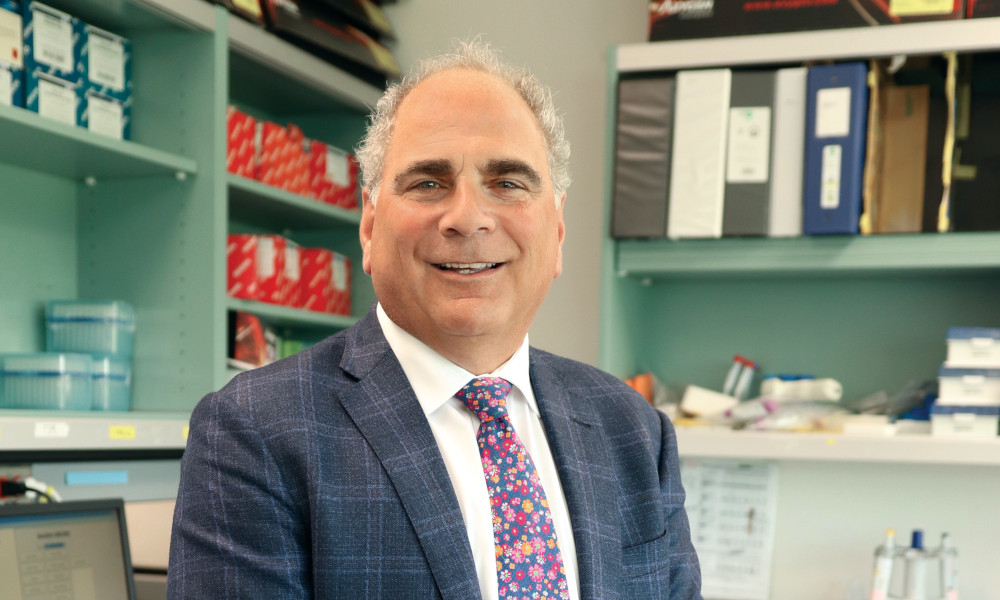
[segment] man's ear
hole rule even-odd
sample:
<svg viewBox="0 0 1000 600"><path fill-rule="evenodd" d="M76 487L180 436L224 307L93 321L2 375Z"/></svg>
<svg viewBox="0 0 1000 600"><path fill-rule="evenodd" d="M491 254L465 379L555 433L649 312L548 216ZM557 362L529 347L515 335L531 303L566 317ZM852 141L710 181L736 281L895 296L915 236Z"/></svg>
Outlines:
<svg viewBox="0 0 1000 600"><path fill-rule="evenodd" d="M558 222L557 225L557 236L558 244L556 265L554 278L560 276L562 271L562 249L565 236L565 225L563 213L566 197L566 192L563 192L558 202L557 213Z"/></svg>
<svg viewBox="0 0 1000 600"><path fill-rule="evenodd" d="M371 244L375 215L375 208L368 188L362 188L362 195L363 204L362 209L362 216L359 231L360 241L363 254L362 259L362 266L365 273L371 276Z"/></svg>

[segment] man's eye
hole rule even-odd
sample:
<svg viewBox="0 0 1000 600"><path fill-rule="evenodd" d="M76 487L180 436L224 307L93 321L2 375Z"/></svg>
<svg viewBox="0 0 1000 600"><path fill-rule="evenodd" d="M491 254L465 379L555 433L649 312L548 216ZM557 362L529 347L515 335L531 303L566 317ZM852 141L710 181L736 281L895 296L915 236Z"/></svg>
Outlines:
<svg viewBox="0 0 1000 600"><path fill-rule="evenodd" d="M506 180L502 180L497 183L498 187L506 189L519 189L519 185L512 181Z"/></svg>
<svg viewBox="0 0 1000 600"><path fill-rule="evenodd" d="M435 181L421 181L416 184L413 188L420 189L436 189L441 186Z"/></svg>

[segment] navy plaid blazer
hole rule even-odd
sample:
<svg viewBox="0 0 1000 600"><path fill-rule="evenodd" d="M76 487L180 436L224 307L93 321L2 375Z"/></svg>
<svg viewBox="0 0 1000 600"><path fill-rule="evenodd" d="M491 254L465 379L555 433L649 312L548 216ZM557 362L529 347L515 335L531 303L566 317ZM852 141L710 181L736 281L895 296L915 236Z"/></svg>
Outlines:
<svg viewBox="0 0 1000 600"><path fill-rule="evenodd" d="M168 574L168 599L419 599L468 600L481 598L470 543L452 484L429 425L403 371L383 335L373 310L355 326L287 359L240 375L221 390L206 396L193 411L175 511ZM700 572L685 512L674 430L669 420L619 380L592 367L534 349L530 350L530 371L533 388L570 512L578 560L581 597L586 600L641 599L700 600Z"/></svg>

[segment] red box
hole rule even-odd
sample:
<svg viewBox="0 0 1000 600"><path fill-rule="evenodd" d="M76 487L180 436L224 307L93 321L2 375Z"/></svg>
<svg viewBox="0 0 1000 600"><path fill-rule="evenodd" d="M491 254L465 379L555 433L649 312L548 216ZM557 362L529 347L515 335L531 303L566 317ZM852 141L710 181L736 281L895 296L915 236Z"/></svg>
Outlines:
<svg viewBox="0 0 1000 600"><path fill-rule="evenodd" d="M282 304L290 307L294 307L298 305L302 291L301 278L300 247L295 243L289 240L285 240L285 261L284 265L285 275L285 289Z"/></svg>
<svg viewBox="0 0 1000 600"><path fill-rule="evenodd" d="M226 163L228 172L251 178L254 178L254 157L255 151L254 141L256 126L256 119L229 105L227 109L227 150Z"/></svg>
<svg viewBox="0 0 1000 600"><path fill-rule="evenodd" d="M301 293L297 306L303 308L325 313L332 297L332 272L333 252L324 248L299 248Z"/></svg>
<svg viewBox="0 0 1000 600"><path fill-rule="evenodd" d="M255 139L255 161L254 178L263 183L276 187L283 188L287 178L287 169L285 162L287 157L289 142L287 129L272 122L264 121L257 123Z"/></svg>
<svg viewBox="0 0 1000 600"><path fill-rule="evenodd" d="M333 253L331 280L331 297L327 306L327 312L342 315L351 315L351 259L338 253Z"/></svg>
<svg viewBox="0 0 1000 600"><path fill-rule="evenodd" d="M357 208L358 179L359 171L358 165L353 155L319 141L311 141L310 146L310 165L311 177L310 186L311 196L323 202L349 209Z"/></svg>
<svg viewBox="0 0 1000 600"><path fill-rule="evenodd" d="M286 241L284 237L277 235L257 235L256 269L258 286L257 291L257 300L275 304L283 304L287 292L286 273Z"/></svg>
<svg viewBox="0 0 1000 600"><path fill-rule="evenodd" d="M1000 0L967 0L967 18L991 17L1000 16Z"/></svg>
<svg viewBox="0 0 1000 600"><path fill-rule="evenodd" d="M234 298L256 299L258 291L256 259L257 255L257 237L249 234L230 234L227 239L227 295Z"/></svg>

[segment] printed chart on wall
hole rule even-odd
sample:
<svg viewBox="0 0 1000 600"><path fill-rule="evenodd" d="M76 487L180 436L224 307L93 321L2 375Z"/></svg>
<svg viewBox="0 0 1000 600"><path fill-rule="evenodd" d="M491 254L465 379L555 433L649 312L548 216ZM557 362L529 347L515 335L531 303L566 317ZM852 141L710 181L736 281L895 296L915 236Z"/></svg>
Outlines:
<svg viewBox="0 0 1000 600"><path fill-rule="evenodd" d="M700 561L703 581L702 591L704 598L714 600L767 600L770 596L770 585L777 503L778 468L776 463L717 460L684 459L681 464L682 481L687 495L685 505L691 525L692 539Z"/></svg>

